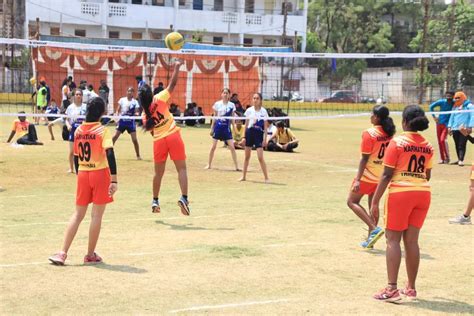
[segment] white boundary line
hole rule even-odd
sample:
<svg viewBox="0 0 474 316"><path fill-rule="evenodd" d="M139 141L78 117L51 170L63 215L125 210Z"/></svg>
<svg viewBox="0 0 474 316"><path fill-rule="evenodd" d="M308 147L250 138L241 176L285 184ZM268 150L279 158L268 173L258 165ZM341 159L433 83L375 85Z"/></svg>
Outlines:
<svg viewBox="0 0 474 316"><path fill-rule="evenodd" d="M261 305L281 303L300 301L301 299L294 298L296 299L280 299L260 301L251 301L238 303L234 303L218 305L207 305L195 306L187 308L172 310L168 312L170 313L176 313L194 311L214 309L234 308L239 307L240 307L256 305Z"/></svg>
<svg viewBox="0 0 474 316"><path fill-rule="evenodd" d="M163 250L147 252L127 253L119 257L125 256L130 257L151 256L156 255L177 254L184 253L200 252L205 251L210 249L206 247L197 248L192 248L172 250ZM273 249L287 247L292 247L309 246L321 244L318 242L302 242L300 243L281 243L262 245L255 247L258 248L269 248ZM45 260L44 262L38 262L6 264L0 264L0 268L10 268L26 266L39 265L46 265L50 263ZM111 258L117 257L112 255Z"/></svg>

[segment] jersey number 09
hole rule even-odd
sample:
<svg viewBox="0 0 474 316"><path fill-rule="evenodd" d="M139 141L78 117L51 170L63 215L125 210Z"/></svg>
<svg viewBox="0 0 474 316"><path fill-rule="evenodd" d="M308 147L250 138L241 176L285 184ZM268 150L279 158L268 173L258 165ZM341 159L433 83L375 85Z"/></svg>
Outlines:
<svg viewBox="0 0 474 316"><path fill-rule="evenodd" d="M91 156L91 147L89 142L83 142L85 143L80 142L79 145L79 155L78 155L80 160L88 162L90 160Z"/></svg>

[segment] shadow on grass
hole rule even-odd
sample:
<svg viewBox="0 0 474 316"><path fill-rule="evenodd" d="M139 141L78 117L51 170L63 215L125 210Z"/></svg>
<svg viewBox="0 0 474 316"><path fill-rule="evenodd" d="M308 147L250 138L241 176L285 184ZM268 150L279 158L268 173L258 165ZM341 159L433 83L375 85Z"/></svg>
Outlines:
<svg viewBox="0 0 474 316"><path fill-rule="evenodd" d="M157 219L156 223L161 225L168 226L173 230L184 230L188 231L197 230L208 230L223 231L227 231L234 230L234 228L207 228L205 227L193 226L193 224L187 224L179 225L167 223L163 221Z"/></svg>
<svg viewBox="0 0 474 316"><path fill-rule="evenodd" d="M146 273L149 272L145 269L138 268L130 266L124 265L114 265L105 263L101 263L101 264L90 265L86 265L94 268L106 270L120 272L138 274Z"/></svg>
<svg viewBox="0 0 474 316"><path fill-rule="evenodd" d="M408 306L410 307L424 309L437 312L445 313L460 314L460 313L464 314L474 314L474 305L464 302L448 299L436 297L432 300L419 299L416 301L403 303L404 306Z"/></svg>
<svg viewBox="0 0 474 316"><path fill-rule="evenodd" d="M386 251L382 249L373 249L369 250L366 250L367 253L377 256L384 256L386 255ZM426 254L420 253L420 257L421 259L430 260L434 260L435 258L428 254ZM402 252L402 258L404 258L404 252Z"/></svg>

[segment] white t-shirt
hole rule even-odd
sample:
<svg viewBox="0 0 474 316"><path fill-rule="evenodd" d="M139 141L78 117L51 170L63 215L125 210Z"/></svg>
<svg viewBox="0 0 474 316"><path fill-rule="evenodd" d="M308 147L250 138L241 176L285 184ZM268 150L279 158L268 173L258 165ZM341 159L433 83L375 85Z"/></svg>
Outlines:
<svg viewBox="0 0 474 316"><path fill-rule="evenodd" d="M65 114L68 116L67 121L72 125L78 121L78 120L77 116L81 115L85 115L87 107L84 103L79 106L78 107L75 103L71 103L68 107ZM79 119L79 121L83 122L83 119Z"/></svg>
<svg viewBox="0 0 474 316"><path fill-rule="evenodd" d="M86 89L84 90L83 91L83 102L87 104L89 100L95 97L99 97L98 96L94 91L91 91L87 89Z"/></svg>
<svg viewBox="0 0 474 316"><path fill-rule="evenodd" d="M62 101L67 100L69 97L69 92L70 90L68 86L66 85L65 84L62 88Z"/></svg>
<svg viewBox="0 0 474 316"><path fill-rule="evenodd" d="M127 97L123 97L119 99L118 103L120 107L119 112L120 115L132 116L135 115L135 114L139 107L138 101L137 100L133 98L129 101Z"/></svg>
<svg viewBox="0 0 474 316"><path fill-rule="evenodd" d="M269 139L274 135L277 133L277 128L274 124L270 124L272 125L269 125L266 131L268 139Z"/></svg>
<svg viewBox="0 0 474 316"><path fill-rule="evenodd" d="M264 127L264 123L265 119L269 117L267 112L265 108L261 107L259 111L256 111L254 106L253 106L249 108L244 113L245 117L249 118L248 128L254 127L254 125L255 125L262 129L263 132Z"/></svg>
<svg viewBox="0 0 474 316"><path fill-rule="evenodd" d="M220 101L215 102L212 108L216 113L217 116L228 116L228 117L232 116L236 109L234 103L228 101L225 105L222 100L218 100ZM230 123L228 119L217 119L217 122L225 124L226 124Z"/></svg>

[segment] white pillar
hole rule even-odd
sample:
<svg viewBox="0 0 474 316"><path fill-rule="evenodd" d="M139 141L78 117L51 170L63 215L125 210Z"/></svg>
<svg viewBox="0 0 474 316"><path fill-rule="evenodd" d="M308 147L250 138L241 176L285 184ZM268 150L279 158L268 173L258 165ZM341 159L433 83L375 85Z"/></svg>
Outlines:
<svg viewBox="0 0 474 316"><path fill-rule="evenodd" d="M243 34L245 27L245 9L244 11L245 5L245 0L239 0L239 7L238 11L239 15L239 44L242 45L243 45L244 41L244 32Z"/></svg>
<svg viewBox="0 0 474 316"><path fill-rule="evenodd" d="M102 23L102 36L103 38L107 38L108 37L107 30L107 21L109 12L109 8L108 1L106 0L104 0L102 4L101 3Z"/></svg>
<svg viewBox="0 0 474 316"><path fill-rule="evenodd" d="M179 7L179 0L174 0L173 7L173 29L176 31L180 30L179 29L178 21Z"/></svg>
<svg viewBox="0 0 474 316"><path fill-rule="evenodd" d="M305 52L306 48L306 44L307 34L306 36L307 28L308 10L308 0L304 0L303 16L304 18L305 23L304 28L302 39L302 46L301 51L304 52Z"/></svg>

